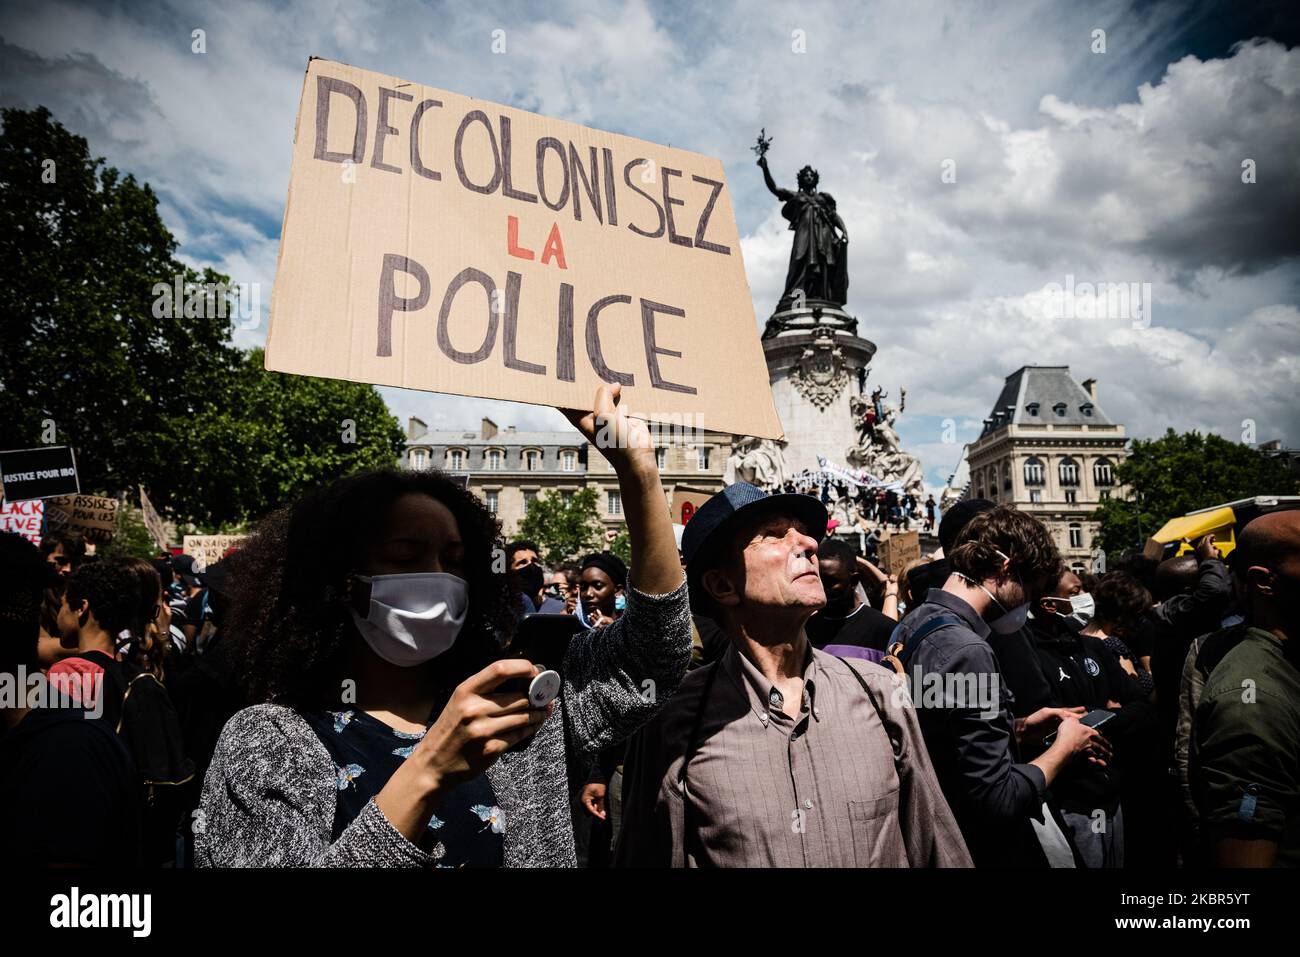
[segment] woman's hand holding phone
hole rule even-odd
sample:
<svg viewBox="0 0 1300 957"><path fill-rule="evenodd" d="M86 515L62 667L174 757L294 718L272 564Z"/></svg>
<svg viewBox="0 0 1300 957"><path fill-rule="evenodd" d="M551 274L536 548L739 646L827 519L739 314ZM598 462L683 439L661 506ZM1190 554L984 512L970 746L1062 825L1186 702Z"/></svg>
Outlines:
<svg viewBox="0 0 1300 957"><path fill-rule="evenodd" d="M446 707L413 752L435 778L439 790L473 779L484 772L510 747L532 736L555 708L553 703L544 708L531 708L527 693L527 682L540 672L532 662L518 658L502 658L463 682L454 691ZM500 686L513 679L523 679L513 690L502 691Z"/></svg>

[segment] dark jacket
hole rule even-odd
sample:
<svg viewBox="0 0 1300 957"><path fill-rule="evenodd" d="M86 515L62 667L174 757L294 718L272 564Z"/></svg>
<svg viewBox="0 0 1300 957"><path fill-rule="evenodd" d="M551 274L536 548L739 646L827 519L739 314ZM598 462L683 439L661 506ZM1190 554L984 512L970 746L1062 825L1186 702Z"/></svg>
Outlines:
<svg viewBox="0 0 1300 957"><path fill-rule="evenodd" d="M1122 705L1101 731L1119 753L1128 744L1136 745L1154 720L1154 712L1136 681L1128 675L1100 639L1074 632L1056 616L1044 615L1034 619L1031 632L1042 675L1052 691L1048 706L1105 709L1110 700ZM1052 792L1064 810L1086 814L1100 807L1113 816L1120 797L1120 765L1116 762L1103 766L1080 760L1069 763L1052 784Z"/></svg>
<svg viewBox="0 0 1300 957"><path fill-rule="evenodd" d="M958 823L977 867L1043 867L1047 864L1030 821L1040 819L1047 785L1041 769L1021 762L1013 726L1011 693L1003 680L998 659L988 642L989 628L971 606L959 598L939 589L930 589L924 602L902 620L894 638L904 643L904 665L926 745L940 785ZM979 689L997 689L993 703L972 699L962 689L972 685ZM909 641L939 615L947 620L923 635L919 641Z"/></svg>

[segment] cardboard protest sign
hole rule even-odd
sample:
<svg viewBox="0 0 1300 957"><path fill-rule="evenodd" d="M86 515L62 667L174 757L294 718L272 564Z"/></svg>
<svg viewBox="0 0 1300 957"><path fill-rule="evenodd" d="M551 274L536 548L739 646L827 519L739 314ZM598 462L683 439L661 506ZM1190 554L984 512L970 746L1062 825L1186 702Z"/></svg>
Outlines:
<svg viewBox="0 0 1300 957"><path fill-rule="evenodd" d="M917 531L894 532L879 543L878 552L881 567L889 574L900 574L908 563L921 557L919 538Z"/></svg>
<svg viewBox="0 0 1300 957"><path fill-rule="evenodd" d="M112 541L116 528L116 520L119 503L116 498L102 496L77 494L48 499L46 510L47 524L50 530L80 532L90 544L105 545Z"/></svg>
<svg viewBox="0 0 1300 957"><path fill-rule="evenodd" d="M688 488L683 486L678 486L674 488L670 509L672 521L684 525L688 523L690 519L699 508L713 496L713 492Z"/></svg>
<svg viewBox="0 0 1300 957"><path fill-rule="evenodd" d="M142 484L139 488L140 500L144 523L151 536L162 550L168 549L168 538L162 518L153 506Z"/></svg>
<svg viewBox="0 0 1300 957"><path fill-rule="evenodd" d="M39 545L42 535L45 502L40 500L25 500L0 503L0 532L9 532L21 535L33 543Z"/></svg>
<svg viewBox="0 0 1300 957"><path fill-rule="evenodd" d="M673 425L688 416L710 430L781 438L744 269L731 198L719 160L312 58L301 97L266 351L270 370L588 410L600 382L621 382L630 414Z"/></svg>
<svg viewBox="0 0 1300 957"><path fill-rule="evenodd" d="M80 492L73 450L68 447L46 446L31 449L0 451L0 480L6 501L18 501L47 498Z"/></svg>
<svg viewBox="0 0 1300 957"><path fill-rule="evenodd" d="M182 552L195 558L195 570L201 572L221 559L229 549L238 547L249 536L245 535L184 535L182 546Z"/></svg>

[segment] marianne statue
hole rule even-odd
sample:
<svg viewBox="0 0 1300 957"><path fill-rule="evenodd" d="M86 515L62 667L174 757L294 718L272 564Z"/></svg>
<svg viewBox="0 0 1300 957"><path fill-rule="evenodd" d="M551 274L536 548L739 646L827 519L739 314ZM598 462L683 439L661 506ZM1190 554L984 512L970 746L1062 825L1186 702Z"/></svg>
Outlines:
<svg viewBox="0 0 1300 957"><path fill-rule="evenodd" d="M812 167L806 166L797 173L798 191L777 187L770 172L765 155L770 142L762 133L754 147L767 189L783 202L782 213L794 235L785 288L777 311L819 302L843 306L847 301L847 228L836 210L835 200L830 194L816 191L820 176Z"/></svg>

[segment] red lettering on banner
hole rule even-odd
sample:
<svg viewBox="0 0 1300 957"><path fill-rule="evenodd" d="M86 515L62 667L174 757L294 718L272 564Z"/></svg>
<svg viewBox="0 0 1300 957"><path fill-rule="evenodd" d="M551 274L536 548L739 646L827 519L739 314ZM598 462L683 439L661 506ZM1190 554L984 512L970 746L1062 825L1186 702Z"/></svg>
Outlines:
<svg viewBox="0 0 1300 957"><path fill-rule="evenodd" d="M536 254L532 250L519 246L518 241L519 222L516 216L508 216L507 236L508 254L515 257L527 260L533 260Z"/></svg>
<svg viewBox="0 0 1300 957"><path fill-rule="evenodd" d="M557 259L557 265L562 269L567 269L563 246L558 227L558 223L554 223L545 245L540 262L544 265L552 258Z"/></svg>

